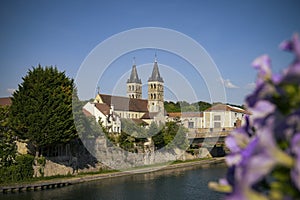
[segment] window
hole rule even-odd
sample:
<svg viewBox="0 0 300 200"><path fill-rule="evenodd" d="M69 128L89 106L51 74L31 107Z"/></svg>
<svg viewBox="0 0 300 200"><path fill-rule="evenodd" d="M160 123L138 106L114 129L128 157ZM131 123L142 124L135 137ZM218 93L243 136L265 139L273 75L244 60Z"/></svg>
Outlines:
<svg viewBox="0 0 300 200"><path fill-rule="evenodd" d="M214 128L221 128L221 122L214 122Z"/></svg>
<svg viewBox="0 0 300 200"><path fill-rule="evenodd" d="M215 115L214 117L214 121L221 121L221 116L219 115Z"/></svg>
<svg viewBox="0 0 300 200"><path fill-rule="evenodd" d="M194 122L188 122L188 128L194 128Z"/></svg>

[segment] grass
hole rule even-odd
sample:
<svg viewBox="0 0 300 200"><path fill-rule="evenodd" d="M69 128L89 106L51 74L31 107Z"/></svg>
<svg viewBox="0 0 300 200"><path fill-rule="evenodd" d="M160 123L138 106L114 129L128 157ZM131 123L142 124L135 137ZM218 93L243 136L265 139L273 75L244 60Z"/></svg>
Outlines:
<svg viewBox="0 0 300 200"><path fill-rule="evenodd" d="M117 172L119 171L117 170L100 170L102 171L88 172L81 172L77 174L73 175L72 174L62 175L58 175L43 177L34 177L30 179L22 180L16 182L12 182L0 183L0 186L8 186L24 184L36 183L45 181L62 180L66 179L73 178L83 177L89 175L106 174Z"/></svg>

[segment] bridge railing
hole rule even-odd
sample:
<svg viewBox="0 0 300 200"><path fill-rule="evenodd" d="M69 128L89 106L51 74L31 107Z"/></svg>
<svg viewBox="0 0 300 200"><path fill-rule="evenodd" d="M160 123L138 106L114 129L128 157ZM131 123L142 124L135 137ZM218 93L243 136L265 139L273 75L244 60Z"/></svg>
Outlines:
<svg viewBox="0 0 300 200"><path fill-rule="evenodd" d="M229 135L232 130L234 130L234 128L221 129L219 128L217 129L190 129L187 135L189 139L200 138L218 137L225 137Z"/></svg>

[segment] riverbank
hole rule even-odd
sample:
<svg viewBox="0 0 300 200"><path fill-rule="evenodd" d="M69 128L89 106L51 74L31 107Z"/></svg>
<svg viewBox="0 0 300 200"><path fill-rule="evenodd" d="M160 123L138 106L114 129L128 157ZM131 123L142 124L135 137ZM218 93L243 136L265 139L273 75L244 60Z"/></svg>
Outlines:
<svg viewBox="0 0 300 200"><path fill-rule="evenodd" d="M0 186L0 191L4 193L6 192L10 192L34 190L40 190L52 188L56 188L85 182L117 177L133 175L134 174L141 174L150 173L156 171L168 170L172 170L180 168L195 168L193 167L202 168L207 168L215 166L225 166L225 158L214 158L210 159L201 160L170 164L164 164L157 166L146 166L142 168L137 168L114 172L105 173L89 175L79 175L70 177L56 178L48 180L35 181L28 183L19 184L15 184L4 186Z"/></svg>

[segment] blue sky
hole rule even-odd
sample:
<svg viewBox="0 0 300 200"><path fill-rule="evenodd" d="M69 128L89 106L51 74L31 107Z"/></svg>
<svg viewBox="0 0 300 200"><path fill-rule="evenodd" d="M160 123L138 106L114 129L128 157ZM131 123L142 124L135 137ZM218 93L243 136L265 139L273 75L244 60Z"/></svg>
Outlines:
<svg viewBox="0 0 300 200"><path fill-rule="evenodd" d="M60 70L65 71L69 77L74 78L84 60L97 45L113 35L133 28L150 27L160 27L176 30L194 39L205 49L214 61L219 70L226 88L227 101L231 103L242 104L246 95L251 92L251 87L256 77L256 72L250 65L255 58L263 54L267 54L271 57L274 71L279 72L291 62L293 57L287 53L277 49L280 42L291 37L294 32L300 32L300 1L201 1L181 1L177 0L167 1L72 1L62 0L44 1L1 0L0 5L0 97L9 96L11 91L18 87L30 67L38 65L55 65ZM99 78L99 85L102 93L124 95L126 89L121 80L126 80L126 76L132 65L132 57L136 57L139 72L143 71L142 66L153 62L155 51L157 54L158 62L173 69L183 76L191 86L196 94L197 100L210 101L205 84L201 78L196 76L190 64L168 52L152 49L131 52L121 56L109 66L105 76ZM166 89L166 100L184 100L192 102L196 99L190 95L184 93L185 89L184 84L178 84L176 95ZM170 85L178 83L177 78L168 73L164 74L162 69L161 74L166 82ZM150 74L140 74L145 85ZM120 86L120 90L115 90L117 82ZM93 97L92 95L83 97L88 99ZM90 87L96 88L97 84Z"/></svg>

